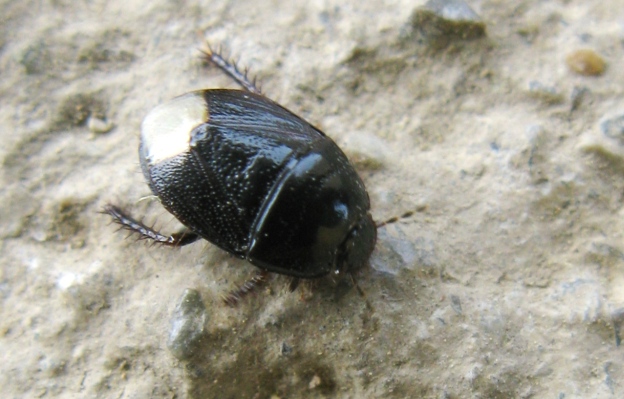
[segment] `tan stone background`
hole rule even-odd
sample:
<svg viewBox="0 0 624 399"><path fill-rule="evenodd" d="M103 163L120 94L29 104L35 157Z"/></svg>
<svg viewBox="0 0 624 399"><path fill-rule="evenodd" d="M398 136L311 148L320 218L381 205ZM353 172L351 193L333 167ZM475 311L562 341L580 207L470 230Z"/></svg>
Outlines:
<svg viewBox="0 0 624 399"><path fill-rule="evenodd" d="M410 15L423 2L409 1L137 1L25 1L3 1L0 7L0 161L0 253L0 396L4 398L469 398L622 398L624 353L618 339L624 318L624 131L601 129L603 122L624 115L624 5L621 0L469 1L487 26L488 38L433 48L412 31ZM321 281L289 294L285 277L272 280L268 288L233 310L221 304L220 296L253 273L254 268L203 242L178 250L148 246L123 237L99 210L108 200L121 205L168 232L177 226L156 201L138 201L149 193L137 161L138 129L144 115L157 104L191 89L234 86L223 75L199 62L200 33L252 70L266 94L324 130L354 161L370 192L375 219L382 220L412 209L420 210L411 218L383 229L371 265L357 277L367 299L342 284ZM204 337L193 361L181 362L166 347L171 315L186 287L198 290L207 309ZM608 63L604 74L596 77L574 74L565 63L566 55L583 47L595 50Z"/></svg>

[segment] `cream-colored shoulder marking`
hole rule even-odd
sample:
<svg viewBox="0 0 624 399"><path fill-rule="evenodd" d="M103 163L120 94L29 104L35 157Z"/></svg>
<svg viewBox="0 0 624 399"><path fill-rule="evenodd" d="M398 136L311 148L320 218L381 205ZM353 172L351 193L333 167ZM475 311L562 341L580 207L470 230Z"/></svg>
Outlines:
<svg viewBox="0 0 624 399"><path fill-rule="evenodd" d="M141 141L146 152L147 161L151 166L164 160L178 155L189 150L190 134L193 129L208 120L209 116L208 108L204 98L200 92L192 92L177 97L166 103L160 105L153 109L144 119L141 126Z"/></svg>

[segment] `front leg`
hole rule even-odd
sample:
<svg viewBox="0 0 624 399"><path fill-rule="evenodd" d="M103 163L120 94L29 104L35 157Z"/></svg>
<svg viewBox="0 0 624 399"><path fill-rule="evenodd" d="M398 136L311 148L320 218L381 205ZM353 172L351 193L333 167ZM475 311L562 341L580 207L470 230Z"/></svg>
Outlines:
<svg viewBox="0 0 624 399"><path fill-rule="evenodd" d="M198 234L188 231L179 233L175 233L169 236L165 236L151 228L125 214L122 210L113 205L109 204L103 208L103 213L110 215L115 223L119 224L122 228L131 232L139 234L139 240L150 240L163 245L175 247L180 247L194 242L201 238Z"/></svg>

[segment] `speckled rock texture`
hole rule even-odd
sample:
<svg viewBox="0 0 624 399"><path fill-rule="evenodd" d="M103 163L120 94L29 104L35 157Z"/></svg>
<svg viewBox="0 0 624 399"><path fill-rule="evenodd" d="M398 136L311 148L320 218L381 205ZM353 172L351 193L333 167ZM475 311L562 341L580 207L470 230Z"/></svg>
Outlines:
<svg viewBox="0 0 624 399"><path fill-rule="evenodd" d="M624 9L620 0L522 1L466 1L485 28L476 38L453 37L436 46L422 36L413 17L426 1L315 1L311 2L225 1L27 1L0 4L0 136L0 296L0 398L624 398L624 138ZM192 89L236 86L216 69L204 66L198 54L204 37L257 77L265 94L322 129L344 149L367 185L376 221L415 210L414 215L381 229L370 267L355 276L363 295L348 282L325 279L303 283L291 294L288 278L277 276L235 308L226 307L220 298L256 272L253 267L202 241L177 250L126 239L100 210L111 201L170 234L181 226L152 198L138 166L138 130L143 117L156 105ZM177 306L186 289L196 290L194 310L206 315L193 318L191 351L177 357L167 348ZM566 57L589 49L605 62L600 74L585 75L570 69Z"/></svg>

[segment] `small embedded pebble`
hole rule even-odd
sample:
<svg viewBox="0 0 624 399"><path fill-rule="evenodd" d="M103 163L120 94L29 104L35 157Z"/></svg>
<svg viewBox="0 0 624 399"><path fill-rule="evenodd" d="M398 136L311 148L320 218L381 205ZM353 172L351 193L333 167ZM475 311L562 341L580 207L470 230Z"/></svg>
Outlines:
<svg viewBox="0 0 624 399"><path fill-rule="evenodd" d="M420 32L430 40L431 44L443 46L447 44L450 39L470 40L482 37L486 35L486 26L477 13L472 10L468 4L460 0L430 0L423 6L416 8L411 18L411 22L413 29Z"/></svg>
<svg viewBox="0 0 624 399"><path fill-rule="evenodd" d="M310 382L309 381L309 386L308 384L309 389L313 389L317 387L321 384L322 380L321 379L318 375L314 375Z"/></svg>
<svg viewBox="0 0 624 399"><path fill-rule="evenodd" d="M612 118L604 121L600 124L600 129L604 135L610 138L619 140L624 145L624 114L617 117Z"/></svg>
<svg viewBox="0 0 624 399"><path fill-rule="evenodd" d="M206 309L199 292L193 289L186 289L174 311L171 321L167 346L173 355L180 360L187 360L192 356L200 343L204 333L204 327L207 317Z"/></svg>
<svg viewBox="0 0 624 399"><path fill-rule="evenodd" d="M101 134L109 132L113 128L113 124L109 121L92 116L87 119L87 126L89 130L93 133Z"/></svg>
<svg viewBox="0 0 624 399"><path fill-rule="evenodd" d="M580 49L582 50L577 50L571 53L566 57L566 61L571 70L579 74L587 76L597 76L602 74L606 67L606 63L603 58L594 51L590 49Z"/></svg>

